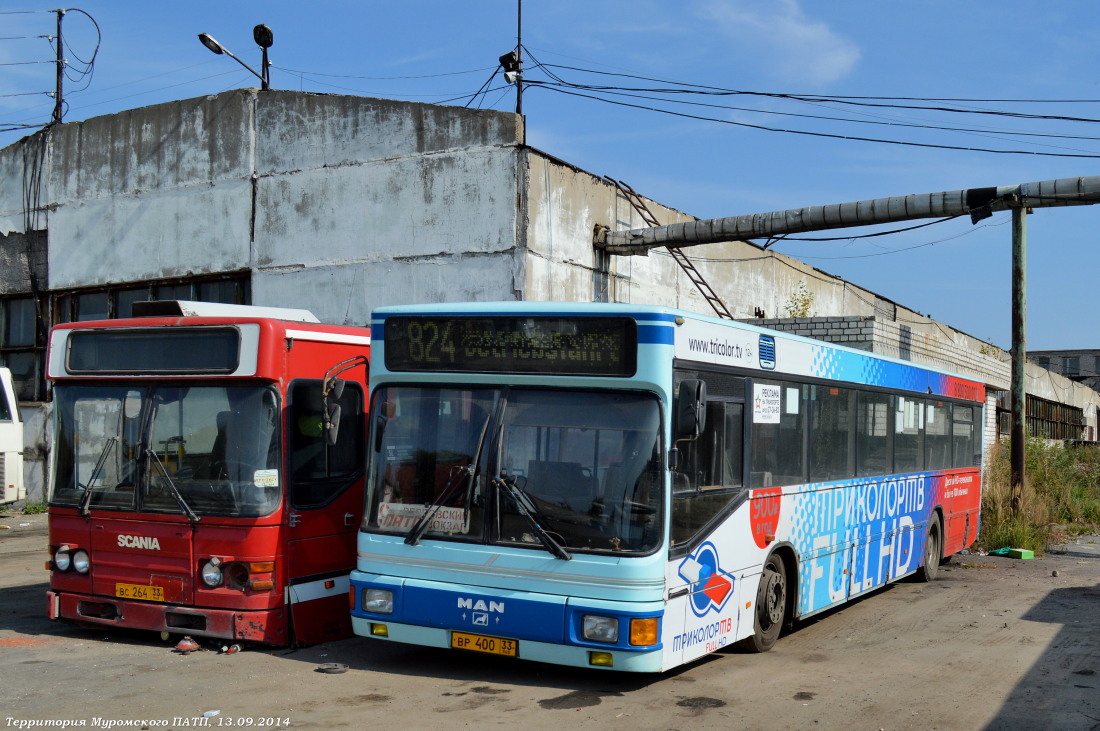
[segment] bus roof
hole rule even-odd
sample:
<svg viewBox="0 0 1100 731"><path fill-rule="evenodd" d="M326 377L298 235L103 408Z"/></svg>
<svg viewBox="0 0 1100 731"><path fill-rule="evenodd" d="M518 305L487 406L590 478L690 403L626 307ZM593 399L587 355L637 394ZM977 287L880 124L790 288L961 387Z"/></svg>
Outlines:
<svg viewBox="0 0 1100 731"><path fill-rule="evenodd" d="M856 358L897 365L909 370L942 375L959 385L967 384L981 385L983 393L986 384L981 380L959 374L952 370L852 347L846 344L817 339L734 320L724 319L667 306L621 303L498 301L499 302L443 303L378 307L372 313L372 339L378 344L385 340L380 325L390 316L411 315L450 315L476 317L519 315L546 316L620 316L633 317L639 320L662 321L669 325L693 321L712 324L774 337L792 343L802 343L836 352L849 353Z"/></svg>
<svg viewBox="0 0 1100 731"><path fill-rule="evenodd" d="M235 317L266 318L300 322L319 323L319 319L308 310L300 309L243 305L177 300L162 300L160 301L134 302L133 307L133 317Z"/></svg>

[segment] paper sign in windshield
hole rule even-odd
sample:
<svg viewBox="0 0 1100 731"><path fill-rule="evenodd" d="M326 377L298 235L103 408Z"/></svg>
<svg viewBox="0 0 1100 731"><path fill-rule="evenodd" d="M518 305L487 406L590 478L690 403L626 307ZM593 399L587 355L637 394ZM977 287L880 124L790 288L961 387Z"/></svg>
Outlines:
<svg viewBox="0 0 1100 731"><path fill-rule="evenodd" d="M253 480L255 486L265 488L275 488L279 487L279 473L277 469L263 469L261 470L255 470Z"/></svg>
<svg viewBox="0 0 1100 731"><path fill-rule="evenodd" d="M429 507L421 504L381 503L378 510L378 523L380 528L388 530L408 531L426 511ZM428 528L430 532L451 533L467 533L469 528L469 512L459 507L440 507L434 512Z"/></svg>
<svg viewBox="0 0 1100 731"><path fill-rule="evenodd" d="M781 407L781 387L777 385L765 384L754 384L753 423L780 423Z"/></svg>

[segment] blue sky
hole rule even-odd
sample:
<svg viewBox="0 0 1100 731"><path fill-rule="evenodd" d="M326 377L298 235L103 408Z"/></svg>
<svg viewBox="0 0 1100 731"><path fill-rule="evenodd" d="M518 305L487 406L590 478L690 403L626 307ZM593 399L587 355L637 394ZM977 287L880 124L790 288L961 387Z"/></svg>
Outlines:
<svg viewBox="0 0 1100 731"><path fill-rule="evenodd" d="M624 180L649 197L694 215L710 218L891 196L1100 174L1100 123L963 114L933 107L1100 119L1100 102L1028 103L972 100L1100 100L1100 16L1094 0L1056 0L1048 3L972 0L621 0L528 2L522 10L527 79L613 87L668 88L670 82L732 90L803 96L803 100L752 94L651 99L537 83L523 95L529 144L590 171ZM76 6L92 16L103 34L91 77L66 83L66 122L259 83L233 60L206 51L195 36L207 31L255 69L260 65L251 27L264 22L274 30L272 87L514 109L515 95L496 75L485 94L469 102L516 40L515 0L397 2L147 2L87 0ZM1004 348L1010 346L1010 214L1000 213L974 227L967 218L883 237L826 242L779 242L775 248ZM1028 348L1099 348L1096 319L1100 254L1095 243L1100 206L1037 210L1028 219ZM51 116L54 73L51 58L50 42L37 36L54 33L54 14L0 14L0 125L44 123ZM74 76L95 48L94 26L80 12L68 12L63 26ZM1081 155L1085 157L1002 154L865 142L755 129L744 125L938 145ZM875 101L923 108L871 107L804 99L808 97L919 97L968 101ZM51 6L8 1L0 12L47 10ZM693 118L611 104L608 100L669 110ZM11 144L28 131L0 132L0 147ZM896 125L951 127L970 131L948 131ZM850 229L821 236L867 233ZM1060 136L1024 137L1007 131ZM705 247L687 251L705 257Z"/></svg>

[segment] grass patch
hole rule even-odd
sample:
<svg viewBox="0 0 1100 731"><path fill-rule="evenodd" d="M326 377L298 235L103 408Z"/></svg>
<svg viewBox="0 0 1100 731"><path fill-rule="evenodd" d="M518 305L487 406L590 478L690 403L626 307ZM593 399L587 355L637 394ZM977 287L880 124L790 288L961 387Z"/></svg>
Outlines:
<svg viewBox="0 0 1100 731"><path fill-rule="evenodd" d="M42 514L48 512L48 505L45 503L26 503L21 513L28 515L35 514Z"/></svg>
<svg viewBox="0 0 1100 731"><path fill-rule="evenodd" d="M1010 450L1003 444L995 446L987 463L983 487L982 526L977 547L986 551L1003 547L1026 548L1041 554L1049 544L1067 537L1100 530L1100 446L1064 447L1051 445L1039 439L1029 439L1025 451L1025 481L1018 510L1012 510Z"/></svg>

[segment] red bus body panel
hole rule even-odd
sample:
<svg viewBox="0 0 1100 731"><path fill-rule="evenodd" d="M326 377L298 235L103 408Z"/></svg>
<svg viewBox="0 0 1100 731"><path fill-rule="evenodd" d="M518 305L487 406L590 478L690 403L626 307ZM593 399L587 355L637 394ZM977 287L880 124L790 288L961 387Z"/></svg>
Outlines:
<svg viewBox="0 0 1100 731"><path fill-rule="evenodd" d="M352 635L347 600L347 576L355 563L355 539L362 512L363 477L361 472L325 505L307 508L293 507L290 495L289 392L295 379L321 380L327 369L346 359L369 354L369 329L248 317L155 317L58 325L54 330L97 328L166 328L187 326L257 324L260 332L254 373L230 376L78 376L50 373L53 382L161 382L179 385L188 378L209 382L262 382L277 389L282 403L280 503L270 515L242 518L203 515L196 523L181 514L147 513L92 508L88 516L80 516L76 507L51 505L49 527L50 556L61 546L87 550L92 560L88 575L53 569L47 597L48 617L85 624L157 631L225 640L307 645ZM252 567L249 579L272 583L257 588L223 585L211 589L202 582L200 569L211 557ZM361 387L365 412L367 392L367 368L357 366L340 377ZM127 598L127 587L153 587L163 593L160 601Z"/></svg>

